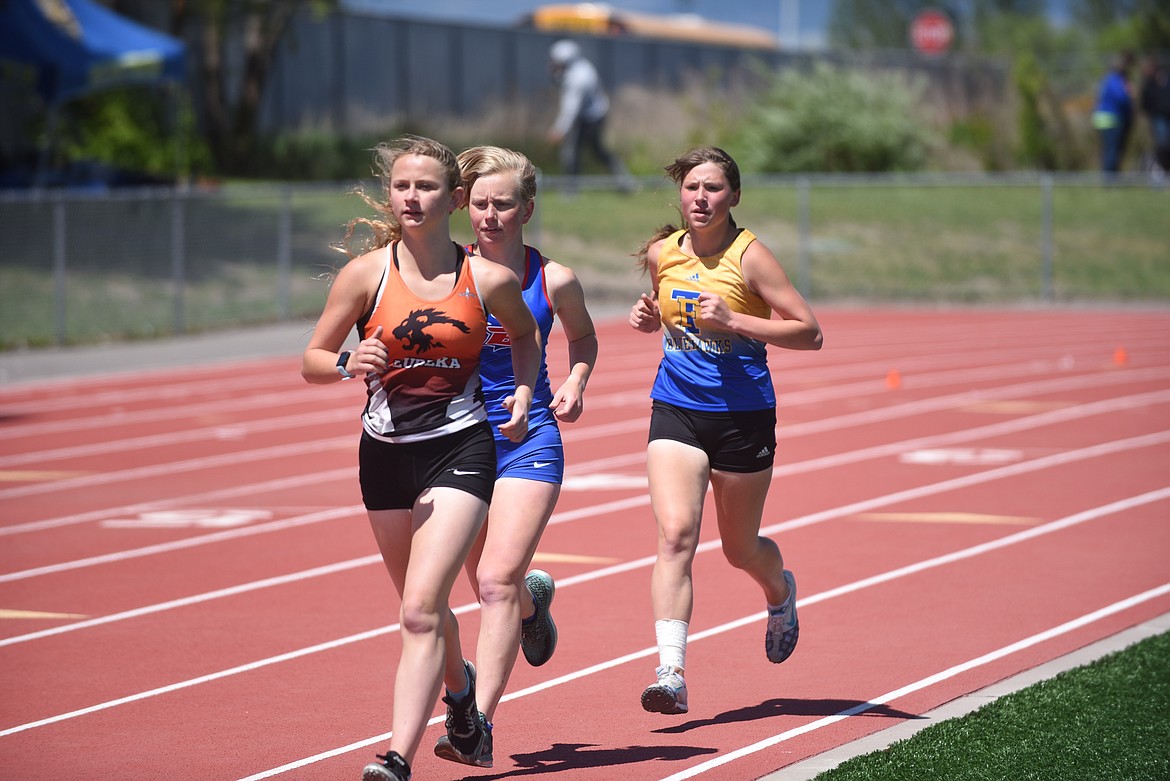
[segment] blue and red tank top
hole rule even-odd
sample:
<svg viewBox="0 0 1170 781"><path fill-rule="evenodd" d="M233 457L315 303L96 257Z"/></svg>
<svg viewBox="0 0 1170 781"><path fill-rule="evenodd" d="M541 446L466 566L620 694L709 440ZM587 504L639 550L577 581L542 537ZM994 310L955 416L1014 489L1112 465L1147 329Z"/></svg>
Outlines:
<svg viewBox="0 0 1170 781"><path fill-rule="evenodd" d="M397 443L432 439L467 428L486 419L484 396L480 381L479 360L487 329L486 309L478 293L469 258L456 243L451 248L460 255L454 287L446 297L433 301L420 299L405 284L399 272L396 241L385 247L386 265L372 308L357 324L359 339L369 338L380 324L383 328L382 340L389 354L389 369L382 375L366 374L367 402L362 417L364 430L377 439Z"/></svg>
<svg viewBox="0 0 1170 781"><path fill-rule="evenodd" d="M545 279L545 260L536 248L525 246L526 256L524 275L521 281L524 301L533 314L541 335L541 359L529 416L529 427L533 428L539 424L552 421L555 425L555 419L549 407L553 397L546 362L546 348L554 320L554 309L548 294ZM480 371L488 418L498 441L507 439L497 430L499 425L508 421L511 417L502 406L503 400L514 392L515 380L512 363L511 342L503 326L489 312L486 338L483 344L480 361ZM473 245L466 248L471 252L475 251Z"/></svg>

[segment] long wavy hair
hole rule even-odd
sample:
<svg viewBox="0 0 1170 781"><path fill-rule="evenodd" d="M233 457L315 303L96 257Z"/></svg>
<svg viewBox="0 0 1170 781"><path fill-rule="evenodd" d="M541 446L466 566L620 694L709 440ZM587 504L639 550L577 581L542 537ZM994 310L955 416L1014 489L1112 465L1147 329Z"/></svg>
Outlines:
<svg viewBox="0 0 1170 781"><path fill-rule="evenodd" d="M373 148L375 172L380 184L381 198L374 198L361 186L352 191L377 213L376 217L357 217L347 223L345 236L336 247L351 258L385 246L401 238L401 228L393 214L389 201L389 195L393 166L398 159L407 155L418 155L432 158L438 161L442 167L446 186L451 192L462 184L459 164L455 154L445 145L437 141L419 136L407 135L392 141L380 143ZM357 250L353 249L355 228L361 224L370 230L371 235L359 244Z"/></svg>
<svg viewBox="0 0 1170 781"><path fill-rule="evenodd" d="M741 175L737 163L724 149L710 145L701 145L689 149L664 168L667 177L680 187L691 170L704 163L714 163L723 171L732 190L741 190ZM650 246L679 230L678 226L668 223L657 228L649 239L634 254L639 269L645 274L648 269L648 251ZM683 228L689 229L684 215L680 214L680 221ZM729 217L732 227L736 225L733 217Z"/></svg>

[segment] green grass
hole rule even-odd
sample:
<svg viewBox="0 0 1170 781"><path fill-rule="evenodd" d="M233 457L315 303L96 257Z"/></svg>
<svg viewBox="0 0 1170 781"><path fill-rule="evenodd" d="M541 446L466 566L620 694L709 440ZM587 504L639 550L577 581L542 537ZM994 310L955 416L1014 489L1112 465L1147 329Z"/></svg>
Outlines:
<svg viewBox="0 0 1170 781"><path fill-rule="evenodd" d="M1152 637L1091 663L1001 698L961 718L943 721L885 749L851 759L815 777L819 781L1000 781L1062 781L1086 779L1097 781L1165 781L1170 778L1170 633Z"/></svg>
<svg viewBox="0 0 1170 781"><path fill-rule="evenodd" d="M938 185L893 181L862 183L828 179L814 180L808 201L809 236L803 247L799 230L801 202L793 179L752 181L750 176L735 219L758 234L814 303L845 300L878 303L995 304L1092 302L1117 304L1170 302L1170 224L1165 218L1170 192L1141 187L1056 186L1052 204L1051 279L1045 277L1042 193L1039 187L1004 184ZM65 344L168 335L176 329L172 226L177 204L167 200L89 199L66 205L65 301L59 310L53 276L53 205L49 202L0 204L0 349L53 344L58 337L57 311L63 311ZM342 239L347 220L370 213L348 186L282 188L251 185L225 188L214 197L196 196L181 204L182 244L185 254L182 326L199 331L273 321L282 317L315 318L325 298L328 277L346 258L330 247ZM676 188L662 180L633 195L591 189L574 198L557 191L542 194L527 237L550 257L571 266L581 277L590 305L611 310L627 306L646 285L631 256L658 224L678 221ZM291 227L289 279L278 275L277 235L286 202ZM452 223L457 240L472 236L463 212Z"/></svg>

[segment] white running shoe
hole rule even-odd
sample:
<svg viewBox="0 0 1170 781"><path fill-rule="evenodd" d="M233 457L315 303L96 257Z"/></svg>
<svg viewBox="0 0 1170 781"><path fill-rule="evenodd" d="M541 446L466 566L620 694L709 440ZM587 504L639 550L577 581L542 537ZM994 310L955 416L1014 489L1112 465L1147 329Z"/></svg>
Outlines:
<svg viewBox="0 0 1170 781"><path fill-rule="evenodd" d="M799 636L799 627L796 604L796 586L793 574L785 569L783 575L790 589L789 595L781 609L776 613L769 612L765 641L767 658L774 663L781 663L791 655L797 644Z"/></svg>
<svg viewBox="0 0 1170 781"><path fill-rule="evenodd" d="M646 688L641 697L642 707L647 711L671 715L687 713L688 709L686 684L682 674L672 667L658 667L656 671L658 681Z"/></svg>

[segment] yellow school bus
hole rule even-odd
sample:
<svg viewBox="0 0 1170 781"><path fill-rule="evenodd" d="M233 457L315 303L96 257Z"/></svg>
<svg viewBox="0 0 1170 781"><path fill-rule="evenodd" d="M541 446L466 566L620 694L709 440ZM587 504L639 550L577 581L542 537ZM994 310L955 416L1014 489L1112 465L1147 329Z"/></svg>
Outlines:
<svg viewBox="0 0 1170 781"><path fill-rule="evenodd" d="M766 50L779 49L777 38L768 30L750 25L714 22L692 14L657 15L616 9L604 3L568 3L541 6L521 19L521 25L548 32L605 36L653 38Z"/></svg>

